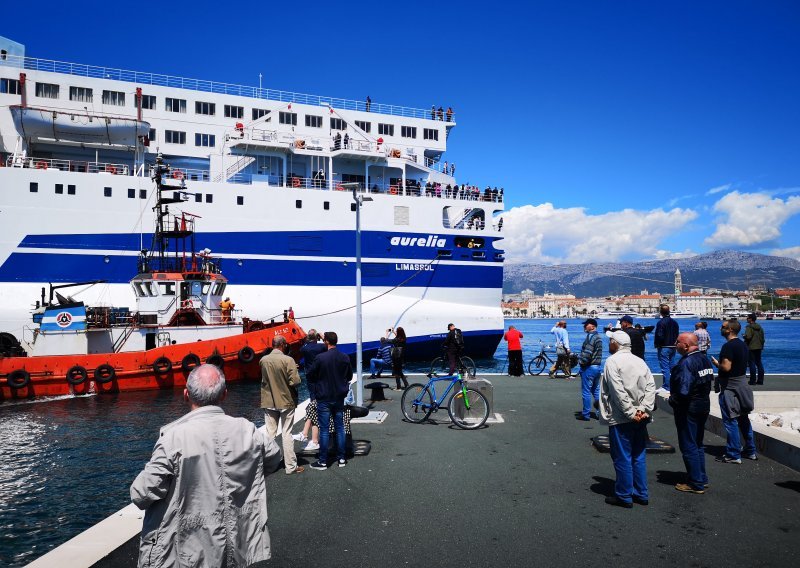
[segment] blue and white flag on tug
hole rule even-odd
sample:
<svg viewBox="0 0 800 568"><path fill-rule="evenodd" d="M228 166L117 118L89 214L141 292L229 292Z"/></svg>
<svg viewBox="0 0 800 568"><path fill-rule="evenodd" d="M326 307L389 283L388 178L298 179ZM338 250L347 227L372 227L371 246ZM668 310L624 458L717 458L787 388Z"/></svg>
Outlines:
<svg viewBox="0 0 800 568"><path fill-rule="evenodd" d="M48 308L43 315L42 322L40 328L41 331L65 331L86 330L86 307L82 306L61 307L59 306Z"/></svg>

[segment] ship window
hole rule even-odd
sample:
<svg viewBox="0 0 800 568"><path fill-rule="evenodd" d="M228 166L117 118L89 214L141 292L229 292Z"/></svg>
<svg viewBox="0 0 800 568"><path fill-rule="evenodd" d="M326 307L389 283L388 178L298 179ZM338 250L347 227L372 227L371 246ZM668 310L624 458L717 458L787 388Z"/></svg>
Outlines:
<svg viewBox="0 0 800 568"><path fill-rule="evenodd" d="M112 197L112 188L110 187L104 187L104 196L107 197Z"/></svg>
<svg viewBox="0 0 800 568"><path fill-rule="evenodd" d="M58 194L63 194L64 192L64 188L63 184L55 184L55 193Z"/></svg>
<svg viewBox="0 0 800 568"><path fill-rule="evenodd" d="M166 295L170 296L175 295L175 282L159 282L158 284L161 289L161 295Z"/></svg>
<svg viewBox="0 0 800 568"><path fill-rule="evenodd" d="M324 211L325 210L330 210L330 203L329 201L325 201L323 204Z"/></svg>
<svg viewBox="0 0 800 568"><path fill-rule="evenodd" d="M310 127L321 128L322 122L322 117L315 115L305 115L305 126Z"/></svg>
<svg viewBox="0 0 800 568"><path fill-rule="evenodd" d="M0 60L4 60L3 61L7 60L7 56L8 54L7 50L3 49L4 50L0 50Z"/></svg>
<svg viewBox="0 0 800 568"><path fill-rule="evenodd" d="M134 282L133 284L135 293L137 297L142 297L146 294L145 293L140 282Z"/></svg>
<svg viewBox="0 0 800 568"><path fill-rule="evenodd" d="M354 122L356 126L368 134L371 130L371 123L366 121L358 121L358 120Z"/></svg>
<svg viewBox="0 0 800 568"><path fill-rule="evenodd" d="M242 119L244 112L244 108L240 106L230 105L224 105L224 113L225 117L230 118Z"/></svg>
<svg viewBox="0 0 800 568"><path fill-rule="evenodd" d="M210 289L211 285L210 283L203 283L202 286L202 290L201 294L203 295L207 295Z"/></svg>
<svg viewBox="0 0 800 568"><path fill-rule="evenodd" d="M152 110L156 109L156 96L152 95L142 95L141 102L142 109L147 109Z"/></svg>
<svg viewBox="0 0 800 568"><path fill-rule="evenodd" d="M186 144L186 133L181 131L165 130L165 142L175 144Z"/></svg>
<svg viewBox="0 0 800 568"><path fill-rule="evenodd" d="M356 204L352 203L350 205L351 212L355 212L356 210Z"/></svg>
<svg viewBox="0 0 800 568"><path fill-rule="evenodd" d="M21 94L21 89L20 85L19 80L4 78L0 78L0 93L6 94L19 95Z"/></svg>
<svg viewBox="0 0 800 568"><path fill-rule="evenodd" d="M480 238L470 237L456 237L454 241L457 248L468 248L472 249L477 248L484 248L484 239Z"/></svg>
<svg viewBox="0 0 800 568"><path fill-rule="evenodd" d="M433 140L438 141L438 130L436 129L425 128L424 131L424 139L427 140Z"/></svg>
<svg viewBox="0 0 800 568"><path fill-rule="evenodd" d="M145 189L140 189L139 192L139 198L145 200L143 199L147 199L147 190Z"/></svg>
<svg viewBox="0 0 800 568"><path fill-rule="evenodd" d="M302 200L296 200L295 205L296 203L296 208L302 208Z"/></svg>
<svg viewBox="0 0 800 568"><path fill-rule="evenodd" d="M215 103L208 102L196 101L195 104L195 114L209 115L211 116L215 115Z"/></svg>
<svg viewBox="0 0 800 568"><path fill-rule="evenodd" d="M186 113L186 100L182 99L172 98L165 98L165 111L171 112Z"/></svg>
<svg viewBox="0 0 800 568"><path fill-rule="evenodd" d="M151 142L155 142L156 140L156 129L151 128L149 131L148 138L149 141Z"/></svg>
<svg viewBox="0 0 800 568"><path fill-rule="evenodd" d="M416 127L406 126L401 126L401 137L410 138L417 138L417 131Z"/></svg>
<svg viewBox="0 0 800 568"><path fill-rule="evenodd" d="M116 91L107 90L103 90L102 100L102 104L121 106L125 106L125 93Z"/></svg>
<svg viewBox="0 0 800 568"><path fill-rule="evenodd" d="M67 188L67 193L70 195L75 195L76 193L76 186L74 185L68 185Z"/></svg>
<svg viewBox="0 0 800 568"><path fill-rule="evenodd" d="M244 205L244 197L242 196L237 196L237 205Z"/></svg>
<svg viewBox="0 0 800 568"><path fill-rule="evenodd" d="M213 201L213 194L209 194L211 193L207 194L206 195L206 200L205 198L206 203L212 203Z"/></svg>
<svg viewBox="0 0 800 568"><path fill-rule="evenodd" d="M226 288L226 284L224 283L222 283L220 288L218 294L221 295L223 294Z"/></svg>
<svg viewBox="0 0 800 568"><path fill-rule="evenodd" d="M451 250L443 249L439 249L438 252L438 257L441 258L447 258L452 257L452 252Z"/></svg>
<svg viewBox="0 0 800 568"><path fill-rule="evenodd" d="M210 134L195 133L195 145L202 147L215 147L215 135Z"/></svg>
<svg viewBox="0 0 800 568"><path fill-rule="evenodd" d="M38 192L38 182L30 182L30 192Z"/></svg>
<svg viewBox="0 0 800 568"><path fill-rule="evenodd" d="M200 193L196 193L195 196L195 202L201 203L202 201L202 194Z"/></svg>
<svg viewBox="0 0 800 568"><path fill-rule="evenodd" d="M295 125L297 124L297 114L288 112L281 111L279 114L279 120L280 124Z"/></svg>
<svg viewBox="0 0 800 568"><path fill-rule="evenodd" d="M378 133L381 135L394 136L394 125L388 124L378 123Z"/></svg>
<svg viewBox="0 0 800 568"><path fill-rule="evenodd" d="M59 85L55 84L44 83L36 82L35 93L37 97L55 99L59 99Z"/></svg>
<svg viewBox="0 0 800 568"><path fill-rule="evenodd" d="M70 101L85 102L93 103L93 91L91 88L77 87L71 86L69 89L69 97Z"/></svg>
<svg viewBox="0 0 800 568"><path fill-rule="evenodd" d="M257 120L261 118L270 112L269 110L263 109L253 108L252 111L252 120Z"/></svg>
<svg viewBox="0 0 800 568"><path fill-rule="evenodd" d="M394 206L394 225L409 225L409 207L405 206Z"/></svg>
<svg viewBox="0 0 800 568"><path fill-rule="evenodd" d="M330 120L330 128L334 130L346 130L346 124L343 119L339 118L332 117Z"/></svg>
<svg viewBox="0 0 800 568"><path fill-rule="evenodd" d="M149 281L144 281L142 284L146 295L151 296L157 296L158 294L157 288L155 287L153 282Z"/></svg>

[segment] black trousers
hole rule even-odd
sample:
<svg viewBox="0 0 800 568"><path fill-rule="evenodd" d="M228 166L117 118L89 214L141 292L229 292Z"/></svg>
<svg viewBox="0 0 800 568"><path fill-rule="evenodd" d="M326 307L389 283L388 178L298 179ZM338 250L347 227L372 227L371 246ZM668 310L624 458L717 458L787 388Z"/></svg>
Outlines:
<svg viewBox="0 0 800 568"><path fill-rule="evenodd" d="M521 376L524 374L523 365L522 350L508 350L509 370L509 376Z"/></svg>

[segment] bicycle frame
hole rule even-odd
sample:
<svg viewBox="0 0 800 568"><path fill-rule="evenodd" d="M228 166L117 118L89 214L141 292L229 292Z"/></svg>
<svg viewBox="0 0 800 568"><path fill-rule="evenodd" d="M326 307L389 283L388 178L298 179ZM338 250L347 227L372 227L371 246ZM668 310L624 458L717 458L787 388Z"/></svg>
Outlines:
<svg viewBox="0 0 800 568"><path fill-rule="evenodd" d="M444 376L442 377L431 377L426 386L430 389L433 400L434 411L441 407L442 404L453 387L457 383L461 383L461 390L465 395L465 403L468 409L469 407L469 402L466 396L466 386L460 374ZM437 398L436 393L435 382L449 381L447 387L442 394L441 398Z"/></svg>

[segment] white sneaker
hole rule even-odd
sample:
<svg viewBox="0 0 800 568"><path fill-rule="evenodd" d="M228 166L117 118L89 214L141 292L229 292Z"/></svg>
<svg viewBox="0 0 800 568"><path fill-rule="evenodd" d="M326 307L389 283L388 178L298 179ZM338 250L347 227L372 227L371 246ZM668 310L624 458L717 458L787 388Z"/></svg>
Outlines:
<svg viewBox="0 0 800 568"><path fill-rule="evenodd" d="M292 435L293 440L301 442L305 442L309 440L308 439L301 431L301 433L295 434Z"/></svg>
<svg viewBox="0 0 800 568"><path fill-rule="evenodd" d="M305 446L304 451L310 451L317 450L320 448L319 444L312 441L309 441L307 445Z"/></svg>

